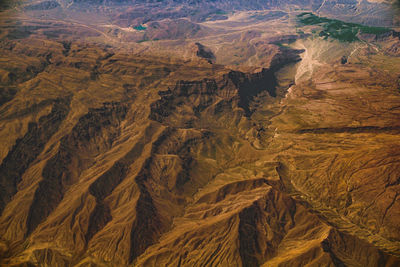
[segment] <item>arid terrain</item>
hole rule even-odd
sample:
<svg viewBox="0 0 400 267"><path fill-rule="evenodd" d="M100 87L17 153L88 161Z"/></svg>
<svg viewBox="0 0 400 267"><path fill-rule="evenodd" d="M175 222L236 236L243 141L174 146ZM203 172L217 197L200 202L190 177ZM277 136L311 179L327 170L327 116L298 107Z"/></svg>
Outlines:
<svg viewBox="0 0 400 267"><path fill-rule="evenodd" d="M218 0L214 1L134 1L23 0L3 2L0 9L0 266L305 266L400 266L400 22L396 7L390 1L307 1L303 0L271 1Z"/></svg>

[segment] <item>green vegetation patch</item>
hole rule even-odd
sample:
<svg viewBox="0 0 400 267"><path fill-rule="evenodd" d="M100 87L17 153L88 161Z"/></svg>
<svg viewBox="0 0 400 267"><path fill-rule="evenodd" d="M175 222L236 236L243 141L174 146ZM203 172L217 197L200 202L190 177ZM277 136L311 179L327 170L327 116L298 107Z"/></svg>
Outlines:
<svg viewBox="0 0 400 267"><path fill-rule="evenodd" d="M226 15L229 14L225 11L221 10L217 10L215 13L215 14L220 15Z"/></svg>
<svg viewBox="0 0 400 267"><path fill-rule="evenodd" d="M388 32L392 29L381 27L376 27L361 25L362 24L350 23L344 22L339 20L322 17L317 16L311 13L303 13L298 15L299 23L303 25L317 25L323 28L318 35L326 39L329 37L336 39L343 42L347 42L360 41L356 34L369 34L380 35Z"/></svg>
<svg viewBox="0 0 400 267"><path fill-rule="evenodd" d="M138 25L138 26L133 27L134 29L139 31L143 31L147 29L148 28L142 25Z"/></svg>

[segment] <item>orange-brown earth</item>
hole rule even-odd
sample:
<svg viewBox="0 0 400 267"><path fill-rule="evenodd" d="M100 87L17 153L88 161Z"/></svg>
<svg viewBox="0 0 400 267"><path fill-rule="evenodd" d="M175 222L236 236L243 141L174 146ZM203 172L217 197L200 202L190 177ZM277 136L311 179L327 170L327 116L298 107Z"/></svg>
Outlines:
<svg viewBox="0 0 400 267"><path fill-rule="evenodd" d="M153 55L151 46L141 54L122 47L50 37L43 33L25 34L39 28L2 28L0 47L0 265L9 266L400 266L400 103L399 78L400 61L397 54L395 38L370 45L359 44L345 45L338 42L306 39L296 41L291 47L262 43L261 47L267 55L261 60L266 66L245 73L220 64L221 50L215 51L216 44L206 40L204 45L192 43L188 48L186 57ZM237 47L260 47L260 35L246 32ZM346 65L339 62L343 52L349 56ZM253 56L261 52L243 51Z"/></svg>

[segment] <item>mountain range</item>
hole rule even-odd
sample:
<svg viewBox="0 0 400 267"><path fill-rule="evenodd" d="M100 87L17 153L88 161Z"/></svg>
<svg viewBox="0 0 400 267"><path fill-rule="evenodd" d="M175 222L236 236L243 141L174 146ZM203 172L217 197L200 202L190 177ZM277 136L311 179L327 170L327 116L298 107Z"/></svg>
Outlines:
<svg viewBox="0 0 400 267"><path fill-rule="evenodd" d="M391 1L265 1L220 0L210 1L46 1L4 2L0 16L0 266L396 266L400 264L400 36L399 20Z"/></svg>

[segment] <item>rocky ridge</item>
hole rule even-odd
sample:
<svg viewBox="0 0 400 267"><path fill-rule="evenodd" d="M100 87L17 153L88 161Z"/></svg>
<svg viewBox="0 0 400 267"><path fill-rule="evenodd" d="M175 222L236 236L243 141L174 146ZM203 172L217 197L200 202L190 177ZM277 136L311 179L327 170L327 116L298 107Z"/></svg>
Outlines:
<svg viewBox="0 0 400 267"><path fill-rule="evenodd" d="M1 165L2 175L2 213L0 221L2 265L45 264L54 266L119 265L157 266L161 265L232 264L239 266L269 266L319 264L356 266L361 263L367 266L395 266L398 262L396 217L397 193L396 154L385 146L397 139L396 128L385 129L389 124L395 127L397 92L385 88L388 116L379 125L354 128L316 121L314 125L301 125L295 114L308 114L294 110L303 107L297 103L307 100L308 104L329 102L334 91L324 91L328 83L297 86L296 97L286 98L277 90L277 72L288 63L299 61L298 51L288 57L276 56L271 68L248 74L237 71L230 71L206 61L201 66L161 59L153 61L148 57L126 56L106 48L48 41L45 48L33 45L28 50L19 43L3 43L3 52L17 55L22 60L48 62L26 80L4 80L7 84L15 86L17 92L1 106L2 126L26 128L11 139L4 140ZM335 157L335 148L326 147L324 139L334 140L338 134L367 135L377 152L363 155L355 144L337 142L338 148L350 151ZM288 101L283 110L272 116L266 124L255 119L262 110L254 109L254 102L261 96L280 109L281 101ZM340 191L340 178L327 180L330 189L325 191L318 182L326 171L332 177L341 176L342 169L349 174L348 190ZM363 169L385 189L381 192L365 194ZM358 159L363 168L343 168L346 157ZM360 204L373 196L377 199L365 210L359 210ZM271 138L271 127L281 127L280 137ZM343 224L348 220L360 230L349 232ZM350 94L344 111L358 103ZM36 93L35 103L26 98L26 90ZM374 246L365 235L369 230L375 233ZM301 156L302 147L311 147L309 154ZM343 216L346 220L328 213L332 210ZM198 80L182 80L197 74ZM312 154L313 149L325 150L320 154ZM32 117L29 110L36 110L38 117ZM8 69L9 73L21 72L25 70ZM334 109L325 116L337 116ZM389 143L375 143L381 137ZM317 198L324 208L313 204ZM353 81L343 76L342 83ZM346 194L332 195L328 192L342 192ZM60 87L50 86L59 80ZM25 106L26 112L15 112ZM264 139L263 145L257 145L259 139ZM364 112L373 112L367 105ZM309 161L319 164L312 168ZM376 220L373 214L383 214ZM305 138L298 146L296 140ZM362 211L363 217L355 216Z"/></svg>

